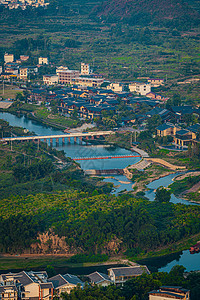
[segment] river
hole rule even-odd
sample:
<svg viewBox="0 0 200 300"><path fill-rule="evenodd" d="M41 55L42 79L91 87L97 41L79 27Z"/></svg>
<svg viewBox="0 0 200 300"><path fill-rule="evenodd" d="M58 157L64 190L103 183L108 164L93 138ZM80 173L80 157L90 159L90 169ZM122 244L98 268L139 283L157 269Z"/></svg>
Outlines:
<svg viewBox="0 0 200 300"><path fill-rule="evenodd" d="M200 270L200 253L191 255L188 250L167 256L140 261L145 264L152 270L169 271L173 265L180 264L185 266L187 271L196 270ZM53 146L60 150L64 150L67 156L72 158L81 157L88 157L114 155L127 155L132 154L132 152L123 148L104 145L86 145L83 141L82 145L77 143L68 143L64 145ZM7 113L0 112L0 118L9 122L11 126L17 126L25 128L38 135L64 134L61 131L28 119L24 116L17 116ZM131 158L106 159L96 160L78 161L83 169L106 169L119 168L121 169L126 167L139 161L140 157L135 157ZM154 190L160 186L166 187L173 182L173 178L178 174L172 174L154 181L147 186L150 189L144 194L150 201L154 201L155 194ZM105 181L114 183L116 187L112 193L117 194L125 189L128 191L132 190L132 183L122 175L116 176L109 176L109 178L105 178ZM171 200L174 203L180 203L188 205L194 205L194 204L182 199L175 197L173 194Z"/></svg>

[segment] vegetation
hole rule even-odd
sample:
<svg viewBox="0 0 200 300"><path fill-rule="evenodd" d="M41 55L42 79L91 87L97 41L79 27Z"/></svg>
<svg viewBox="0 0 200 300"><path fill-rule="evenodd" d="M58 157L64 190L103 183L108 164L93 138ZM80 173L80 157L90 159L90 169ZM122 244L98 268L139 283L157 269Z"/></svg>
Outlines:
<svg viewBox="0 0 200 300"><path fill-rule="evenodd" d="M157 188L155 195L155 201L162 202L160 203L165 202L169 202L171 198L171 191L170 191L165 188L164 189L161 185L161 187Z"/></svg>

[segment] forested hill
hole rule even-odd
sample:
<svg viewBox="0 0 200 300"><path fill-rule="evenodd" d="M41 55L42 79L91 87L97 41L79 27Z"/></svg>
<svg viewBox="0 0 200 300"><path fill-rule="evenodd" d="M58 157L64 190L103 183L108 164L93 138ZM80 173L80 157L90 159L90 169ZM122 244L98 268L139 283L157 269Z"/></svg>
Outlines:
<svg viewBox="0 0 200 300"><path fill-rule="evenodd" d="M186 1L180 0L181 1L171 0L111 0L107 0L109 1L104 1L101 5L97 5L93 11L93 15L97 16L108 21L112 21L121 20L133 24L139 24L144 25L152 23L152 24L169 25L175 25L179 24L184 23L188 25L193 25L198 23L200 18L199 9L200 1L190 0Z"/></svg>

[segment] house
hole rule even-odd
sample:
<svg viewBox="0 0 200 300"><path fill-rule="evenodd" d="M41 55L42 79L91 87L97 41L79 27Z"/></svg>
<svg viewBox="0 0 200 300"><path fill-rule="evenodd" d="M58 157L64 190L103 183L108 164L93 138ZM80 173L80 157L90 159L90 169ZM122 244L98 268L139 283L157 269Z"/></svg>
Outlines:
<svg viewBox="0 0 200 300"><path fill-rule="evenodd" d="M43 75L43 80L44 84L48 85L52 85L57 84L59 79L58 75L54 74L52 75Z"/></svg>
<svg viewBox="0 0 200 300"><path fill-rule="evenodd" d="M179 286L163 286L158 289L160 290L154 290L150 292L149 293L149 300L172 300L176 299L185 300L190 300L190 291Z"/></svg>
<svg viewBox="0 0 200 300"><path fill-rule="evenodd" d="M82 289L84 285L84 284L77 276L69 274L61 275L59 274L47 280L53 284L54 290L54 294L59 297L61 293L63 293L65 292L69 294L71 291L73 289L79 285Z"/></svg>
<svg viewBox="0 0 200 300"><path fill-rule="evenodd" d="M135 266L131 267L126 267L112 268L108 269L108 275L111 280L117 285L122 284L123 286L123 283L132 278L142 275L143 273L150 274L150 272L146 266Z"/></svg>
<svg viewBox="0 0 200 300"><path fill-rule="evenodd" d="M157 132L157 136L163 137L168 135L173 136L175 135L178 130L180 130L180 129L171 123L167 122L161 125L156 128Z"/></svg>
<svg viewBox="0 0 200 300"><path fill-rule="evenodd" d="M191 142L196 139L196 135L195 133L191 131L186 129L181 129L183 130L179 130L176 134L174 139L175 145L184 147L184 146L188 147L187 146L193 143Z"/></svg>
<svg viewBox="0 0 200 300"><path fill-rule="evenodd" d="M91 73L90 66L90 65L85 63L81 63L81 75L89 75Z"/></svg>
<svg viewBox="0 0 200 300"><path fill-rule="evenodd" d="M121 83L111 83L111 84L107 86L107 89L111 90L115 92L120 92L124 91L124 85Z"/></svg>
<svg viewBox="0 0 200 300"><path fill-rule="evenodd" d="M159 115L163 121L169 121L174 118L174 113L166 109L160 108L161 107L156 107L154 108L145 114L150 118L155 115Z"/></svg>
<svg viewBox="0 0 200 300"><path fill-rule="evenodd" d="M134 92L141 95L145 95L151 92L151 85L147 83L139 82L134 82L130 84L129 83L129 88L130 92Z"/></svg>
<svg viewBox="0 0 200 300"><path fill-rule="evenodd" d="M39 65L48 65L49 63L48 58L46 57L39 57L38 61Z"/></svg>
<svg viewBox="0 0 200 300"><path fill-rule="evenodd" d="M5 65L6 64L10 62L14 62L14 55L12 54L5 53L4 58Z"/></svg>
<svg viewBox="0 0 200 300"><path fill-rule="evenodd" d="M159 100L160 101L165 102L170 98L162 96L159 94L153 93L155 92L149 92L151 93L147 93L146 96L147 97L151 99Z"/></svg>
<svg viewBox="0 0 200 300"><path fill-rule="evenodd" d="M151 84L152 87L159 87L159 86L164 84L164 79L150 78L146 81Z"/></svg>
<svg viewBox="0 0 200 300"><path fill-rule="evenodd" d="M87 276L89 279L92 285L104 286L102 287L104 287L109 285L113 283L112 282L108 276L108 275L95 271L97 272L92 273Z"/></svg>

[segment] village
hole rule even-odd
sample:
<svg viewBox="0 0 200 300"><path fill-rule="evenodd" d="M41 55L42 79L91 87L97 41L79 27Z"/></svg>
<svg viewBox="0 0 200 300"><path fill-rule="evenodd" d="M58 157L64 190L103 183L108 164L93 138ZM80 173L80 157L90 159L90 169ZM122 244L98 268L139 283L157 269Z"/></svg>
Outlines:
<svg viewBox="0 0 200 300"><path fill-rule="evenodd" d="M29 56L25 55L20 55L20 59L15 60L14 55L5 53L4 58L4 67L0 69L0 74L3 84L3 89L6 82L12 86L14 84L22 88L26 89L26 99L22 97L25 102L39 106L45 107L50 114L53 109L52 102L54 107L54 112L64 117L76 117L82 122L93 123L103 125L105 129L117 129L121 127L131 128L133 127L140 131L144 129L149 119L157 119L156 135L161 138L172 137L168 139L171 149L187 150L189 145L193 146L199 143L199 134L200 126L199 122L200 108L196 106L182 104L180 99L172 99L163 96L152 91L154 88L165 85L165 80L161 78L144 78L140 81L126 83L116 82L111 82L104 79L103 75L94 73L89 64L85 63L81 63L80 70L71 70L67 67L61 66L54 68L56 70L55 74L48 74L42 75L42 81L37 79L40 69L50 64L48 57L39 57L37 66L24 66L23 63L29 60ZM15 99L7 99L6 102L3 96L0 102L0 108L6 108L10 107Z"/></svg>

